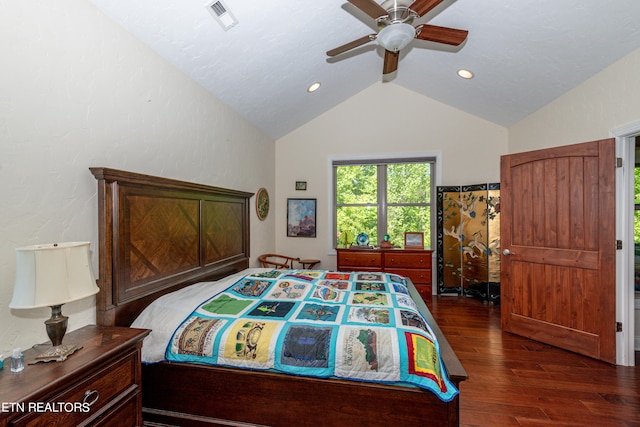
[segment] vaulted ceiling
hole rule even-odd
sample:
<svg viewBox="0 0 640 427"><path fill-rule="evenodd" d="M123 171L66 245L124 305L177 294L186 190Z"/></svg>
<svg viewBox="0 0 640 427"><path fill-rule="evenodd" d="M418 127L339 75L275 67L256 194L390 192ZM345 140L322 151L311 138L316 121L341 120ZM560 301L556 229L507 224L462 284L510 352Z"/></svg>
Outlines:
<svg viewBox="0 0 640 427"><path fill-rule="evenodd" d="M398 71L383 78L382 72L384 50L373 41L333 58L326 56L327 51L376 31L375 21L345 0L222 0L222 4L238 21L225 32L207 6L214 0L89 0L124 28L274 139L281 137L378 81L398 85L503 126L509 127L634 50L640 48L640 0L446 0L413 24L426 23L469 30L468 38L460 47L453 47L416 39L400 52ZM470 69L475 76L467 81L456 75L458 69ZM322 84L318 91L307 94L307 87L316 80Z"/></svg>

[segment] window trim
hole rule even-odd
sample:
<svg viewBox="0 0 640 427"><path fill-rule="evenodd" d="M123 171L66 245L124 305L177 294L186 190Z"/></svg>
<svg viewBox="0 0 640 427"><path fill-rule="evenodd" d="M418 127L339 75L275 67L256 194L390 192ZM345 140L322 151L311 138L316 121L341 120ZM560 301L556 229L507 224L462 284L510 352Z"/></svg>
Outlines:
<svg viewBox="0 0 640 427"><path fill-rule="evenodd" d="M431 212L430 224L431 246L434 247L436 238L437 238L435 229L436 223L436 188L441 185L442 178L440 165L442 161L442 151L432 151L431 152L393 153L384 154L341 156L329 156L327 164L328 172L327 176L328 180L327 187L328 192L327 215L328 222L327 233L328 255L336 255L337 236L335 236L335 227L337 199L335 192L335 181L336 179L334 166L339 165L374 164L409 162L417 163L432 162L432 185L430 199Z"/></svg>

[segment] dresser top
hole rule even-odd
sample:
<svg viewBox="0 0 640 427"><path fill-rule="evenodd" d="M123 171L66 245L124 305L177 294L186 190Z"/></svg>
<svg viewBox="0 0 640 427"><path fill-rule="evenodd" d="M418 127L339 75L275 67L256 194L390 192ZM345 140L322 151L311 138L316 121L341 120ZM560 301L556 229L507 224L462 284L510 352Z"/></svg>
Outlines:
<svg viewBox="0 0 640 427"><path fill-rule="evenodd" d="M34 401L39 401L53 389L67 386L72 379L85 374L101 362L121 354L124 350L135 345L148 335L149 330L120 327L107 327L92 325L88 325L64 335L63 344L74 344L81 348L61 362L41 362L33 364L35 357L51 346L51 343L36 344L32 348L23 350L25 358L25 367L23 371L15 373L11 372L9 358L5 359L4 369L0 370L0 402L10 403Z"/></svg>
<svg viewBox="0 0 640 427"><path fill-rule="evenodd" d="M432 249L426 249L412 248L408 249L404 248L391 248L369 247L363 247L353 246L349 248L336 248L336 251L345 251L350 252L348 251L359 252L399 252L397 253L406 252L431 253L435 251Z"/></svg>

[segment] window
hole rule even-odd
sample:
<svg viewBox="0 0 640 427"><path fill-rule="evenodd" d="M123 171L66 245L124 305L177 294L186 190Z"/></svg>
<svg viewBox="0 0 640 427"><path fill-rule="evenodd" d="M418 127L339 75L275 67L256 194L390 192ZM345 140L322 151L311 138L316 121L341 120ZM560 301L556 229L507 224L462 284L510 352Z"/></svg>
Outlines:
<svg viewBox="0 0 640 427"><path fill-rule="evenodd" d="M634 288L636 292L640 292L640 158L639 154L640 144L640 137L636 137L635 140L636 154L634 172Z"/></svg>
<svg viewBox="0 0 640 427"><path fill-rule="evenodd" d="M634 238L636 246L640 245L640 165L637 164L634 169Z"/></svg>
<svg viewBox="0 0 640 427"><path fill-rule="evenodd" d="M424 232L426 248L431 247L431 230L433 207L434 181L433 176L435 164L435 158L420 158L416 159L406 159L350 161L333 161L334 176L335 236L334 247L348 247L361 232L369 235L370 244L377 245L385 234L390 235L390 241L399 247L404 245L404 231L417 232Z"/></svg>

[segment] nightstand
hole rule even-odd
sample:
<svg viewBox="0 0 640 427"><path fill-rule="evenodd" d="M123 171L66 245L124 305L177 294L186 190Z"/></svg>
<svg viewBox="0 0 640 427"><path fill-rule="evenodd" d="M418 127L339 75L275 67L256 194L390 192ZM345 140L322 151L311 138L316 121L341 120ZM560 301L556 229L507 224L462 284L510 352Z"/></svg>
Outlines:
<svg viewBox="0 0 640 427"><path fill-rule="evenodd" d="M142 341L150 331L141 329L89 325L65 335L63 343L73 343L82 347L65 361L30 364L38 354L46 348L47 344L37 345L23 352L25 356L25 367L22 372L14 373L9 370L9 361L5 360L5 367L0 372L0 426L108 426L142 426L141 374L141 353Z"/></svg>

